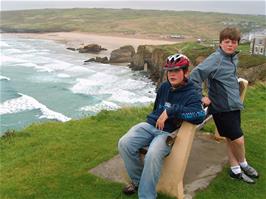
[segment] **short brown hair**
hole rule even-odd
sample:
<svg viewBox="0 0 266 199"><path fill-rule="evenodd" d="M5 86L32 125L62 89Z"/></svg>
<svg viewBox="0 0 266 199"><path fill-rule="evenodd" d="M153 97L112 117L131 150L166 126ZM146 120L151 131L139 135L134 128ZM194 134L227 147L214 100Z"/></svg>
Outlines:
<svg viewBox="0 0 266 199"><path fill-rule="evenodd" d="M240 40L241 34L239 29L234 27L227 27L223 29L220 33L220 44L223 40L228 39L238 41L239 44Z"/></svg>

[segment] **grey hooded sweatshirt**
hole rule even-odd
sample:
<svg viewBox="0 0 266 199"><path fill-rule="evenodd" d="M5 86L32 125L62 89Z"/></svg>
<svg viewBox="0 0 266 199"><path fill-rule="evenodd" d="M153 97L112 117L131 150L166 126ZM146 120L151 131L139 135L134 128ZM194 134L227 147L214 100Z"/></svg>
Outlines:
<svg viewBox="0 0 266 199"><path fill-rule="evenodd" d="M204 80L207 80L208 90L208 96L211 101L208 111L212 114L220 112L226 112L243 109L243 105L240 99L240 96L238 78L236 72L238 60L237 53L231 54L226 54L220 47L218 49L203 61L203 62L193 69L190 75L190 78L194 83L198 92L202 95L202 84Z"/></svg>

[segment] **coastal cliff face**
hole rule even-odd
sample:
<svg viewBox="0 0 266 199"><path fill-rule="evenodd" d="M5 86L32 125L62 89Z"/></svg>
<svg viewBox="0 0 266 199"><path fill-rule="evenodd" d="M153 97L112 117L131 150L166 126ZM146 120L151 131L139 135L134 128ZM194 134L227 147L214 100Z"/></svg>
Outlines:
<svg viewBox="0 0 266 199"><path fill-rule="evenodd" d="M129 45L123 46L119 48L112 51L110 56L110 60L106 57L98 57L87 60L83 63L94 61L96 62L107 63L130 63L129 66L132 70L142 70L146 72L151 80L158 86L162 82L164 78L164 73L163 68L166 58L170 55L178 52L182 52L190 58L191 64L189 70L191 70L209 56L216 49L212 47L203 46L198 44L192 43L182 43L184 44L164 45L142 45L138 46L136 53L133 46ZM266 58L262 56L253 56L246 52L240 55L239 57L238 76L247 79L251 84L257 81L266 81ZM94 47L95 45L88 45L85 47L90 46ZM100 46L97 49L103 50Z"/></svg>
<svg viewBox="0 0 266 199"><path fill-rule="evenodd" d="M265 83L266 79L266 63L252 67L248 68L239 67L238 70L238 76L243 78L249 81L249 83L253 83L257 80L264 81Z"/></svg>
<svg viewBox="0 0 266 199"><path fill-rule="evenodd" d="M161 46L141 45L137 48L137 51L132 58L129 67L133 70L143 70L147 72L149 76L152 80L157 86L162 82L164 78L164 74L162 68L164 64L167 57L168 56L179 51L180 48L174 47L176 48L170 48L170 50ZM257 81L266 81L266 59L263 57L255 57L251 55L245 54L239 57L240 63L238 69L238 77L242 77L249 81L251 84ZM209 49L208 51L204 51L202 47L201 48L195 49L191 48L186 52L182 52L190 57L191 65L190 70L192 70L194 66L196 66L200 63L211 54L213 49ZM250 62L249 59L253 59Z"/></svg>
<svg viewBox="0 0 266 199"><path fill-rule="evenodd" d="M112 51L111 53L109 62L112 63L129 63L134 55L135 54L135 50L133 46L129 45L125 46L123 46L118 49Z"/></svg>
<svg viewBox="0 0 266 199"><path fill-rule="evenodd" d="M159 84L162 80L163 72L162 67L164 63L166 58L169 54L165 51L155 46L145 45L140 45L137 50L136 54L132 57L132 60L130 64L130 68L132 68L132 70L143 70L147 72L152 80L157 84Z"/></svg>

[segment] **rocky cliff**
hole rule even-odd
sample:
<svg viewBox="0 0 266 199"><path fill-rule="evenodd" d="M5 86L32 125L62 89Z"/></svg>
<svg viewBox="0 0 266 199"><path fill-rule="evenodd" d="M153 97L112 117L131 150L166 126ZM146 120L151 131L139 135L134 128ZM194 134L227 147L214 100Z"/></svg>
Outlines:
<svg viewBox="0 0 266 199"><path fill-rule="evenodd" d="M243 78L249 81L251 84L258 80L261 81L266 81L266 63L263 64L247 68L241 67L238 68L238 76Z"/></svg>
<svg viewBox="0 0 266 199"><path fill-rule="evenodd" d="M118 49L112 51L111 53L109 62L112 63L129 63L134 55L135 54L135 50L133 46L129 45L125 46L123 46Z"/></svg>
<svg viewBox="0 0 266 199"><path fill-rule="evenodd" d="M169 53L155 46L146 45L142 45L140 46L139 46L136 53L132 58L132 60L130 64L130 68L132 68L132 70L146 70L152 80L157 84L161 83L163 73L162 68L163 65L167 56L169 56Z"/></svg>
<svg viewBox="0 0 266 199"><path fill-rule="evenodd" d="M133 70L144 70L148 73L150 78L155 82L155 84L159 85L163 79L163 72L162 68L167 57L168 56L177 52L184 53L190 58L191 64L190 70L192 70L194 66L196 66L203 61L206 57L212 53L215 49L210 47L198 46L195 44L188 43L186 44L178 45L160 46L142 45L137 48L137 51L134 55L130 64L130 68ZM244 78L248 80L250 84L254 83L256 81L266 81L266 57L260 56L253 56L247 53L243 53L239 57L240 63L238 69L238 76Z"/></svg>
<svg viewBox="0 0 266 199"><path fill-rule="evenodd" d="M106 57L98 57L87 60L84 63L94 61L104 63L130 63L129 66L132 70L143 70L147 72L149 77L157 86L161 83L164 78L164 73L162 69L163 66L167 57L168 56L177 52L182 53L186 55L190 58L191 64L190 70L191 70L200 63L208 56L215 51L215 48L211 47L204 46L196 43L178 43L180 44L166 45L160 45L156 46L152 45L139 45L136 53L134 47L129 45L121 47L112 51L110 56L110 60ZM238 76L247 79L251 84L258 80L261 81L266 81L266 57L262 56L253 56L246 52L240 53L239 59ZM89 45L83 48L88 51L88 47L92 47L92 49L96 51L103 50L99 45Z"/></svg>

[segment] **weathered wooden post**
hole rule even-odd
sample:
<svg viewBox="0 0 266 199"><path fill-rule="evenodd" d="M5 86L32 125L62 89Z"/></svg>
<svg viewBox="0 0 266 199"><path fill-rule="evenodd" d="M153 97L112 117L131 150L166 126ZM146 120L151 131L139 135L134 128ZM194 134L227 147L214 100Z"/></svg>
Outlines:
<svg viewBox="0 0 266 199"><path fill-rule="evenodd" d="M183 179L187 164L191 149L193 140L196 130L197 126L190 123L184 121L178 131L174 144L173 144L171 153L165 159L160 178L159 182L157 186L157 190L159 191L178 198L179 199L184 199L184 190Z"/></svg>

